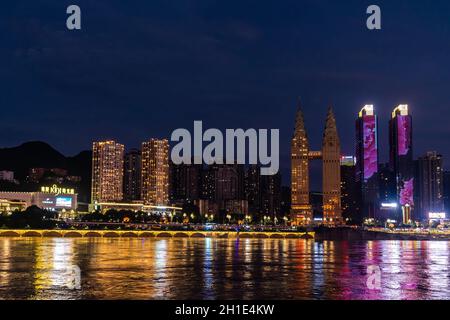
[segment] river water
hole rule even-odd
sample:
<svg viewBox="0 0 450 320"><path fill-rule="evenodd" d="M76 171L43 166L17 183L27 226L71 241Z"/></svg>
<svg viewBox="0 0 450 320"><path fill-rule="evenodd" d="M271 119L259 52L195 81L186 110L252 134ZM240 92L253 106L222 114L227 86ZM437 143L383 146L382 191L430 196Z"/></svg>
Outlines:
<svg viewBox="0 0 450 320"><path fill-rule="evenodd" d="M364 241L360 242L269 239L192 239L185 238L159 239L51 238L0 238L0 299L396 299L450 299L450 242L416 241Z"/></svg>

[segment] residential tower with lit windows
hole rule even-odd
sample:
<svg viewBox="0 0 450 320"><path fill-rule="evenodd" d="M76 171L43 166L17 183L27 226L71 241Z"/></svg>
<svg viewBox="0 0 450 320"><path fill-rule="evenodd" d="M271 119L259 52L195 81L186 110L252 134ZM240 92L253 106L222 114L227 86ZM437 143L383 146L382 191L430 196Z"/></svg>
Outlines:
<svg viewBox="0 0 450 320"><path fill-rule="evenodd" d="M124 145L118 143L112 140L107 141L93 142L92 171L92 180L91 199L92 203L95 203L111 201L122 201L123 197L123 179L124 157Z"/></svg>
<svg viewBox="0 0 450 320"><path fill-rule="evenodd" d="M169 202L169 143L167 139L151 139L148 141L142 143L142 148L141 152L142 164L141 168L142 176L141 180L142 186L142 195L141 199L147 204L161 206L167 205Z"/></svg>

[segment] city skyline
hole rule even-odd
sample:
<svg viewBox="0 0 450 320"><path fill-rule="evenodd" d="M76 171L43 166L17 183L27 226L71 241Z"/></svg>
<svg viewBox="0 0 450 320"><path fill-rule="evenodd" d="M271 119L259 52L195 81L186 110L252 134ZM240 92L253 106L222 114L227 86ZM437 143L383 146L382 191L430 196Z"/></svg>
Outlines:
<svg viewBox="0 0 450 320"><path fill-rule="evenodd" d="M435 151L429 152L422 156L413 157L413 134L412 117L406 104L398 105L393 109L389 123L390 142L388 147L392 158L386 164L378 162L378 122L374 105L365 105L357 115L355 123L355 155L341 155L339 131L332 108L328 108L321 150L317 151L310 147L301 106L298 102L295 118L295 126L291 142L291 199L290 210L283 213L284 217L289 216L293 224L308 225L316 219L319 210L325 224L343 224L344 220L360 224L367 219L385 220L395 219L404 223L427 219L430 212L444 212L444 183L443 157ZM106 159L106 165L111 167L108 150L116 158L118 146L123 168L123 197L116 197L113 202L132 201L141 201L145 204L160 206L189 204L203 215L207 213L217 214L221 209L228 212L255 213L276 217L281 215L282 182L280 173L276 179L258 174L259 165L225 164L174 164L169 157L169 140L152 139L142 143L142 150L134 149L124 155L124 146L113 141L94 142L92 189L93 196L99 188L94 182L102 180L101 174L97 179L98 172L110 172L97 165L100 159ZM312 206L309 163L313 160L321 160L323 172L322 190L320 194L322 200L321 209L317 210L317 202ZM132 188L142 189L142 195L127 196ZM388 192L382 185L386 183L392 186ZM381 211L392 208L388 217ZM96 149L107 147L103 154ZM116 185L108 180L107 185ZM92 196L93 204L98 200ZM390 171L389 179L385 176ZM120 186L122 181L115 183Z"/></svg>
<svg viewBox="0 0 450 320"><path fill-rule="evenodd" d="M369 104L362 107L370 106L377 112L378 160L378 164L390 163L389 146L389 122L392 116L392 108L388 113L389 117L383 124L379 118L383 118L384 114L380 114L378 106ZM286 150L286 141L283 141L284 131L291 131L292 135L292 128L295 128L295 120L291 119L289 129L280 129L280 171L283 177L283 185L290 185L290 159L285 157ZM322 188L321 178L321 169L317 162L313 162L310 166L310 170L313 172L311 182L312 189L319 190ZM354 128L350 136L342 139L347 141L347 147L340 152L342 156L352 155L356 156L355 146L356 142ZM424 139L420 136L416 129L414 129L414 136L418 135L414 142L414 156L416 159L419 155L423 155L431 151L437 151L445 157L445 150L429 148L424 148L424 152L420 152L420 149L416 147L416 142ZM135 149L140 149L141 141L130 145L123 143L123 139L116 135L108 135L103 139L95 139L103 141L113 140L122 143L125 147L124 151L129 152ZM154 139L169 139L169 148L172 148L175 143L170 140L170 132L167 137L161 136L154 137ZM305 129L320 127L317 123L310 121L305 124ZM450 163L444 161L443 166L445 170L450 170ZM358 108L355 108L352 121L354 121L355 115L359 117ZM318 118L323 113L315 111L313 118ZM75 152L74 155L79 154L80 152L92 150L92 149L81 149ZM311 140L320 144L321 142L317 140L318 137L312 136ZM40 141L35 139L20 142L19 145L27 142ZM302 104L302 111L309 108L303 102ZM412 109L410 104L401 104L397 106L405 105L408 106L408 110ZM380 137L386 136L386 141L381 140ZM296 109L291 104L291 112ZM414 127L418 125L419 120L415 122ZM414 112L408 111L414 117ZM349 127L344 124L343 128ZM326 110L325 107L320 109ZM313 126L310 122L315 123ZM337 119L338 123L341 120ZM290 145L287 150L290 150ZM3 146L1 148L8 148ZM248 128L242 128L245 130ZM91 138L91 144L93 139Z"/></svg>
<svg viewBox="0 0 450 320"><path fill-rule="evenodd" d="M377 106L371 105L364 105L360 111L353 114L356 121L360 120L363 112L366 113L366 109L370 108L370 114L375 114L376 139L377 145L375 148L378 160L377 161L378 165L382 165L387 164L392 166L389 154L387 158L382 158L377 154L382 153L388 153L392 152L389 139L388 141L380 141L379 135L383 135L390 134L389 126L391 122L394 113L398 108L405 107L410 117L414 117L414 113L410 112L411 108L409 104L401 104L393 107L394 111L390 110L389 114L390 118L383 126L382 122L380 126L379 114ZM283 185L290 185L291 181L290 180L291 160L289 160L282 162L281 159L285 150L280 150L280 171L283 177ZM133 151L140 151L142 142L136 144L130 145L123 144L121 138L117 136L108 136L108 138L102 139L96 139L94 140L107 142L108 141L116 141L124 146L124 154L133 153ZM352 137L352 149L349 153L341 149L340 156L355 156L356 160L358 157L358 145L360 140L357 136L355 139L355 129L353 128ZM445 154L444 150L429 148L424 152L416 152L415 141L422 139L414 129L415 134L414 143L414 153L410 155L415 159L432 151L435 151L442 155ZM311 184L314 190L318 190L322 188L321 183L322 180L319 179L321 174L317 174L317 167L313 167L308 170L316 171L312 175L314 179ZM158 136L150 139L157 139L168 140L169 146L169 151L175 143L169 140L170 135L167 137ZM308 121L303 124L304 130L312 126L311 123L315 123L314 127L320 127L317 121ZM295 131L296 125L296 121L294 116L290 122L292 123L292 127ZM74 154L77 154L86 151L93 151L93 148L90 149L80 150ZM444 161L443 166L444 170L446 170L450 164ZM29 141L24 141L18 145L20 145L28 142L40 142L37 140L31 140ZM317 137L312 137L307 140L317 140ZM280 137L280 144L286 143ZM304 105L302 102L302 118L303 116ZM356 130L356 135L359 129L357 125ZM342 127L348 127L345 123ZM379 129L384 127L387 130ZM292 108L292 113L296 108ZM414 128L416 127L416 121L414 125ZM322 137L321 133L318 137ZM205 141L202 145L206 145ZM318 118L316 111L316 118ZM288 148L291 150L292 146ZM376 174L376 170L372 168L371 170L375 170ZM245 131L248 128L244 128Z"/></svg>

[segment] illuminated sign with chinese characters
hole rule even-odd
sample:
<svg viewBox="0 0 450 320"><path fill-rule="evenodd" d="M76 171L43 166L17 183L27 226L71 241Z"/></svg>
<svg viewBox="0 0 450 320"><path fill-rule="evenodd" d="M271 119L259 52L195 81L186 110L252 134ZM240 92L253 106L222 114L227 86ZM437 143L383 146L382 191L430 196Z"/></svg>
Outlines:
<svg viewBox="0 0 450 320"><path fill-rule="evenodd" d="M55 184L51 186L42 186L41 188L41 192L45 193L49 193L57 195L64 194L75 194L75 190L70 188L60 187L57 185Z"/></svg>

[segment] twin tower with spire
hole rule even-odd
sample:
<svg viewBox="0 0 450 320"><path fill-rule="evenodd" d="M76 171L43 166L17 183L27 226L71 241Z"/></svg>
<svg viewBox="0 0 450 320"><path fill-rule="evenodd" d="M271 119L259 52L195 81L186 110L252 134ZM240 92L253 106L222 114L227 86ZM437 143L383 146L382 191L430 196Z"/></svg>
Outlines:
<svg viewBox="0 0 450 320"><path fill-rule="evenodd" d="M304 123L304 116L299 104L297 111L294 132L291 145L291 221L296 225L310 225L313 221L313 210L310 203L309 174L309 162L312 160L322 160L323 180L322 184L323 202L323 223L327 225L338 225L342 223L341 203L340 144L335 118L331 106L328 110L322 142L322 147L321 151L311 151Z"/></svg>

